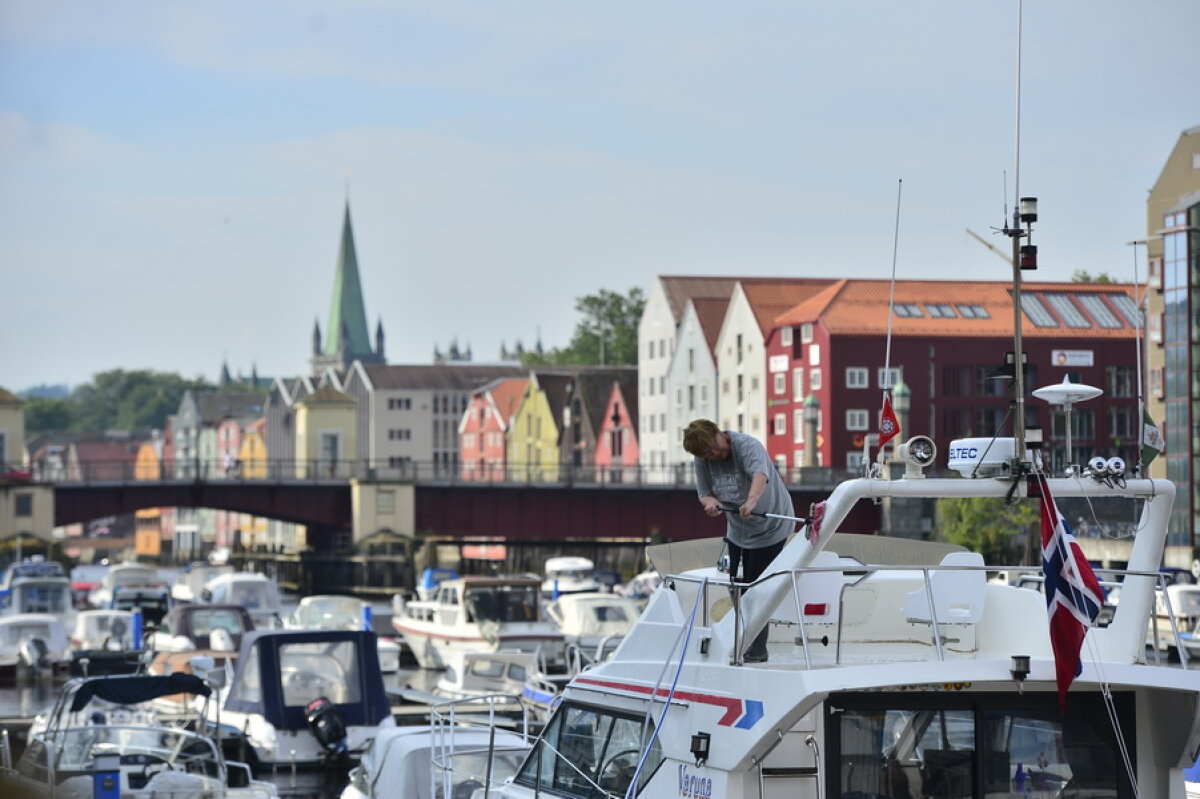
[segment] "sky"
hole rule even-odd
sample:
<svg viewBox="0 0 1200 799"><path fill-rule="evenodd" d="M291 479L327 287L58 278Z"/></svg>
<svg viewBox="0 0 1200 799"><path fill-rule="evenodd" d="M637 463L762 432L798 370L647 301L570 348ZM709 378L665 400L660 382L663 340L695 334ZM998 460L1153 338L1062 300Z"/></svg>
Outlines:
<svg viewBox="0 0 1200 799"><path fill-rule="evenodd" d="M150 369L215 380L224 361L234 373L284 377L307 373L313 323L328 318L343 209L350 202L369 326L382 319L390 363L430 363L434 347L470 346L476 361L496 361L501 342L565 346L578 320L575 298L601 290L648 289L657 274L890 277L1011 280L1011 267L968 234L968 229L1006 249L1008 240L994 234L1017 193L1040 198L1038 279L1068 280L1077 269L1133 280L1137 239L1146 236L1145 198L1182 131L1200 124L1200 4L1194 0L1024 0L1021 42L1020 158L1017 172L1017 0L650 2L404 2L400 0L207 0L201 3L130 0L3 0L0 20L0 385L16 392L44 383L78 385L108 369Z"/></svg>

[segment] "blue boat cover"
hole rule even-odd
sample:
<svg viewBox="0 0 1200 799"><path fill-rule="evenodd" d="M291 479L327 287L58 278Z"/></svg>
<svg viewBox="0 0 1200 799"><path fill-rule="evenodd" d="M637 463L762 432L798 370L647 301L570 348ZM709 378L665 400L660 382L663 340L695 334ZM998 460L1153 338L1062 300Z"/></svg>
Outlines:
<svg viewBox="0 0 1200 799"><path fill-rule="evenodd" d="M212 690L196 675L179 672L166 676L135 676L105 677L88 680L81 684L73 697L70 710L76 712L83 709L93 697L120 704L134 704L173 694L188 693L208 697Z"/></svg>
<svg viewBox="0 0 1200 799"><path fill-rule="evenodd" d="M285 706L281 672L280 647L293 644L352 642L355 647L359 702L334 705L346 726L375 726L391 713L379 664L376 633L358 630L258 630L243 635L236 669L224 707L228 711L260 715L278 730L301 730L307 727L303 704ZM258 674L248 674L246 670L254 670Z"/></svg>

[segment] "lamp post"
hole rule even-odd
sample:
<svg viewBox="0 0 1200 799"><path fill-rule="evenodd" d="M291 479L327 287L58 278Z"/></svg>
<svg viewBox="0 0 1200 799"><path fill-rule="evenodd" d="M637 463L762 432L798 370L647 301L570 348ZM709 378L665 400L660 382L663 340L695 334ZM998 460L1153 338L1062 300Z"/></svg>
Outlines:
<svg viewBox="0 0 1200 799"><path fill-rule="evenodd" d="M820 403L815 394L810 394L803 402L803 417L805 428L805 443L804 466L809 467L819 466L817 441L820 415Z"/></svg>

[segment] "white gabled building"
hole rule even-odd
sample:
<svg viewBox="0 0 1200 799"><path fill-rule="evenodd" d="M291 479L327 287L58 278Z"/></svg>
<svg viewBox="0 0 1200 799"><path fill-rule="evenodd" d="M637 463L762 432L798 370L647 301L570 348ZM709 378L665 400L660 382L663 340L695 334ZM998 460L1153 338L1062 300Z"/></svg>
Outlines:
<svg viewBox="0 0 1200 799"><path fill-rule="evenodd" d="M774 325L775 318L829 286L833 280L796 278L792 279L756 279L740 281L733 290L716 345L716 364L718 379L719 426L754 436L767 445L767 381L768 375L765 342Z"/></svg>
<svg viewBox="0 0 1200 799"><path fill-rule="evenodd" d="M717 369L714 354L717 339L729 304L728 299L710 298L694 298L688 300L677 332L677 345L668 370L666 382L668 403L667 428L671 432L668 442L668 463L676 468L676 478L680 480L692 479L688 468L693 458L682 447L682 431L690 421L700 418L719 420Z"/></svg>
<svg viewBox="0 0 1200 799"><path fill-rule="evenodd" d="M669 399L667 379L676 345L677 334L687 301L694 298L728 299L738 279L730 277L686 276L659 275L651 285L638 329L638 359L639 463L647 480L666 479L669 472L667 467L671 460L672 432L668 421Z"/></svg>

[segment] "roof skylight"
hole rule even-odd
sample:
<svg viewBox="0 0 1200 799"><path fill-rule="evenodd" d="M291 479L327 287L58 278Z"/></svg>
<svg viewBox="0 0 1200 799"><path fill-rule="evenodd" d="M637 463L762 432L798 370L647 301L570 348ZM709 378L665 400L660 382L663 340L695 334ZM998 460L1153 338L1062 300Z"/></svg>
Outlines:
<svg viewBox="0 0 1200 799"><path fill-rule="evenodd" d="M1033 324L1038 327L1058 327L1057 322L1038 297L1030 294L1021 294L1021 308Z"/></svg>
<svg viewBox="0 0 1200 799"><path fill-rule="evenodd" d="M1091 323L1071 300L1070 295L1063 293L1047 293L1043 296L1064 321L1069 328L1088 328L1093 327Z"/></svg>
<svg viewBox="0 0 1200 799"><path fill-rule="evenodd" d="M1110 329L1121 328L1122 324L1104 302L1100 295L1092 294L1074 295L1080 303L1101 327Z"/></svg>

